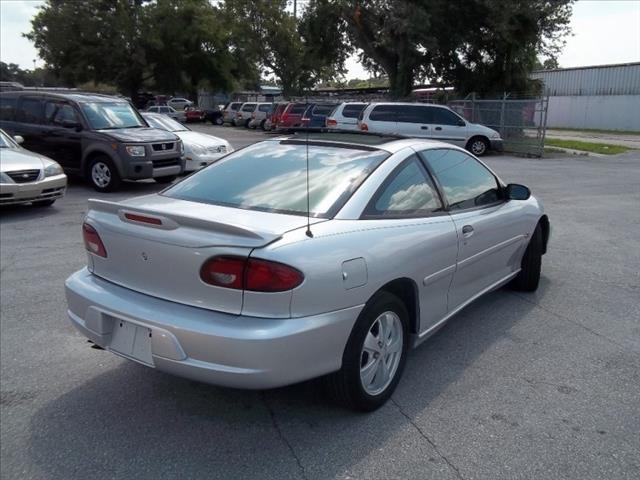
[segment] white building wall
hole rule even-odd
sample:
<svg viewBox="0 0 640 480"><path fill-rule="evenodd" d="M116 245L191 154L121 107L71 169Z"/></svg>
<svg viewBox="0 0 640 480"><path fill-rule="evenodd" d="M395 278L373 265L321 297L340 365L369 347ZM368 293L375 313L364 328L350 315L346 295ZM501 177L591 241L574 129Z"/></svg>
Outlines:
<svg viewBox="0 0 640 480"><path fill-rule="evenodd" d="M600 95L550 96L547 115L547 128L597 129L612 130L640 131L640 95Z"/></svg>

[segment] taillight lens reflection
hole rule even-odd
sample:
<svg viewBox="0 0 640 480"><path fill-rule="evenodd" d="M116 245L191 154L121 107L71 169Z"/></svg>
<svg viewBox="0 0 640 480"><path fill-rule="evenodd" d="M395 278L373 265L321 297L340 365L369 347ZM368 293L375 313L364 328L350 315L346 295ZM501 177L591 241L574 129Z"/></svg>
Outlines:
<svg viewBox="0 0 640 480"><path fill-rule="evenodd" d="M304 279L304 275L299 270L284 264L272 261L231 256L221 256L210 259L201 267L200 276L205 283L216 286L227 288L263 292L281 292L290 290L300 285Z"/></svg>
<svg viewBox="0 0 640 480"><path fill-rule="evenodd" d="M94 254L105 258L107 257L107 253L103 243L95 228L90 225L84 222L82 227L83 233L83 237L85 245L86 250Z"/></svg>

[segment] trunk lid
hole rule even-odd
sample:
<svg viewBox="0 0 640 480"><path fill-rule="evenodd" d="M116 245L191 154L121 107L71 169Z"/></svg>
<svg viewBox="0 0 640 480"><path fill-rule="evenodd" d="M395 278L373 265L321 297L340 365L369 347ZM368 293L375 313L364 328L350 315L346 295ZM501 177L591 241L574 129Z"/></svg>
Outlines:
<svg viewBox="0 0 640 480"><path fill-rule="evenodd" d="M306 217L246 210L181 200L154 194L121 202L90 200L86 221L96 229L106 249L107 258L92 255L93 273L116 284L153 296L185 304L233 314L240 314L243 302L243 291L207 285L200 278L200 269L208 258L220 255L231 255L248 257L252 250L275 241L286 232L306 226ZM150 219L161 224L145 223ZM323 220L312 219L313 224Z"/></svg>

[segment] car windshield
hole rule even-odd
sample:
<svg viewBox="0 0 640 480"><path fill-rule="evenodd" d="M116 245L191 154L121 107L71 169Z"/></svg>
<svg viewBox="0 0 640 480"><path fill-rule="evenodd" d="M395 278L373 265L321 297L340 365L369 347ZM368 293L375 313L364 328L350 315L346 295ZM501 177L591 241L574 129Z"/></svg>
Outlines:
<svg viewBox="0 0 640 480"><path fill-rule="evenodd" d="M307 147L303 141L285 140L280 142L268 141L252 145L227 156L186 179L162 193L173 198L239 208L300 215L307 215L306 169ZM324 145L317 142L308 144L309 180L309 203L311 217L330 218L341 208L351 195L375 168L388 156L388 152L375 149L344 148Z"/></svg>
<svg viewBox="0 0 640 480"><path fill-rule="evenodd" d="M158 116L144 115L144 118L151 127L169 131L173 132L182 131L187 131L190 130L178 122L167 116Z"/></svg>
<svg viewBox="0 0 640 480"><path fill-rule="evenodd" d="M0 148L18 148L18 146L5 132L0 130Z"/></svg>
<svg viewBox="0 0 640 480"><path fill-rule="evenodd" d="M146 126L140 117L130 104L125 102L97 102L95 103L82 103L81 107L92 129L98 130L105 129L138 128Z"/></svg>

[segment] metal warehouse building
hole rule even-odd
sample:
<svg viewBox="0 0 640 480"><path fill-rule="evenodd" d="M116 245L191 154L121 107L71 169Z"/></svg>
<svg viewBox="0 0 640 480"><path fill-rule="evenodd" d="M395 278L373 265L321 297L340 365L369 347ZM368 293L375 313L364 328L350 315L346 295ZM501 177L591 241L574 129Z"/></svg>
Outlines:
<svg viewBox="0 0 640 480"><path fill-rule="evenodd" d="M547 126L554 128L575 128L640 131L640 62L633 63L560 69L533 72L531 77L543 81L545 94L549 96Z"/></svg>

